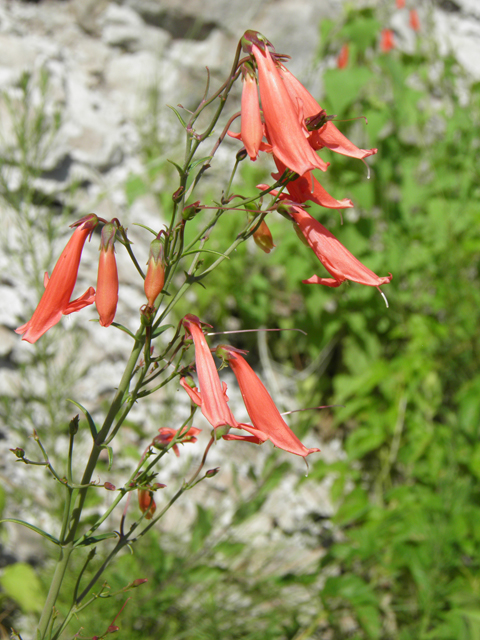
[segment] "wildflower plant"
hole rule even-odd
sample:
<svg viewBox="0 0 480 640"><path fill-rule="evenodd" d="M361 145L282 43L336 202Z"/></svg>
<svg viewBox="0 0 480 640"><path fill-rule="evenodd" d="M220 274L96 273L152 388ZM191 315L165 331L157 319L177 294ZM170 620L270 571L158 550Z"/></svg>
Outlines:
<svg viewBox="0 0 480 640"><path fill-rule="evenodd" d="M322 148L362 161L377 151L358 148L341 133L332 119L285 66L286 56L277 53L271 43L258 32L247 31L239 42L230 74L222 86L210 94L209 81L202 100L193 112L173 110L185 132L185 155L182 163L172 159L179 181L171 186L171 208L168 223L156 229L143 228L151 242L146 271L142 267L147 256L138 256L120 219L108 221L90 213L74 223L72 235L51 273L44 278L45 290L32 316L16 330L25 340L33 344L66 315L95 303L104 331L123 331L132 339L132 349L103 420L95 419L89 409L75 402L83 417L70 420L67 469L57 469L49 452L44 448L41 432L32 434L41 456L33 461L19 445L13 452L18 462L44 466L61 486L64 500L63 519L59 532L47 532L20 520L9 520L32 528L58 548L58 559L35 636L39 640L61 638L74 616L98 598L111 597L102 575L121 550L140 542L182 495L197 484L216 475L219 469L204 470L209 450L222 439L229 441L228 458L234 458L235 440L276 447L303 458L321 451L316 447L306 448L284 420L269 392L247 362L246 352L226 344L216 348L216 356L234 372L251 423L237 421L229 404L226 385L214 359L207 335L209 327L192 310L174 327L169 320L177 304L191 288L208 286L208 276L228 259L234 259L237 246L252 239L268 254L275 246L265 218L279 215L310 248L334 279L316 275L302 282L337 287L347 280L377 288L390 282L392 275L379 277L360 262L318 221L306 211L310 202L329 209L350 208L353 202L329 195L312 172L328 170L329 163L321 157ZM112 443L125 423L134 405L170 384L184 388L183 401L190 404L189 417L180 424L161 426L121 487L99 478L99 460L106 452L113 465ZM193 425L198 408L211 426L211 433L197 469L183 480L169 501L160 492L168 482L161 461L171 450L178 456L181 443L199 447L199 428ZM117 302L122 296L115 256L118 251L127 251L144 286L145 304L140 308L138 327L127 327L117 312ZM215 160L215 155L228 134L240 142L228 183L213 206L196 199L196 188ZM85 243L97 227L101 230L97 285L75 300L71 300ZM260 184L255 193L231 193L233 180L241 162L255 161L261 153L271 158L272 184ZM73 557L86 555L67 610L59 613L57 602ZM222 216L236 216L243 225L236 237L224 237L222 252L213 252L208 245ZM90 453L81 477L74 476L77 430L88 429L92 439ZM114 500L94 522L84 516L88 495L98 490L111 492ZM243 83L241 112L232 115L223 131L216 131L221 117L230 104L229 96L236 81ZM85 572L96 551L99 556L109 540L114 544L106 548L92 576ZM137 578L123 590L140 586L143 581ZM232 130L238 117L242 118L239 134ZM209 252L215 259L206 266L204 258ZM107 633L119 629L113 621ZM199 118L208 125L199 131Z"/></svg>

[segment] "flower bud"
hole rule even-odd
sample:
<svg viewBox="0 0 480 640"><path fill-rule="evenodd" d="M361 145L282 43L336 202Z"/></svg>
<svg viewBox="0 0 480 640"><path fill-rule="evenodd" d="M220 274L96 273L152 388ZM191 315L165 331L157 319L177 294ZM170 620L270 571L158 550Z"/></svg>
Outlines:
<svg viewBox="0 0 480 640"><path fill-rule="evenodd" d="M16 449L10 449L18 459L23 459L25 456L25 452L22 448L18 447L14 448Z"/></svg>
<svg viewBox="0 0 480 640"><path fill-rule="evenodd" d="M95 298L95 302L100 318L100 325L106 327L110 326L114 319L116 311L118 299L118 275L114 249L117 225L113 222L107 224L103 227L101 235L100 254L98 269L97 286Z"/></svg>
<svg viewBox="0 0 480 640"><path fill-rule="evenodd" d="M201 209L199 207L200 201L196 201L196 202L192 204L185 207L182 212L182 217L184 221L188 221L193 219Z"/></svg>
<svg viewBox="0 0 480 640"><path fill-rule="evenodd" d="M262 221L256 230L253 234L253 238L257 246L263 251L268 254L275 246L273 242L273 238L268 226L264 220Z"/></svg>
<svg viewBox="0 0 480 640"><path fill-rule="evenodd" d="M104 484L104 488L109 491L115 491L116 489L115 485L109 482L105 482Z"/></svg>
<svg viewBox="0 0 480 640"><path fill-rule="evenodd" d="M219 467L208 470L205 474L205 477L210 478L214 477L215 476L219 473L220 469Z"/></svg>
<svg viewBox="0 0 480 640"><path fill-rule="evenodd" d="M163 288L165 280L165 273L164 250L162 242L158 238L153 240L150 246L150 251L149 258L147 263L148 267L144 283L144 290L150 307L154 307L156 299L161 292Z"/></svg>
<svg viewBox="0 0 480 640"><path fill-rule="evenodd" d="M148 489L138 489L138 495L139 507L142 512L146 514L145 517L148 521L152 518L156 510L156 504L151 493Z"/></svg>

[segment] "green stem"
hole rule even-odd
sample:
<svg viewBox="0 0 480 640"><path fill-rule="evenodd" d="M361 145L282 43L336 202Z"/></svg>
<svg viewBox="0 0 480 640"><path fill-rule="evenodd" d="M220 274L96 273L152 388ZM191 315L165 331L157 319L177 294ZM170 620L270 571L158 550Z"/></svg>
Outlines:
<svg viewBox="0 0 480 640"><path fill-rule="evenodd" d="M74 546L74 540L76 535L89 486L86 486L78 491L79 498L78 505L73 511L70 527L65 539L65 544L61 549L60 553L42 614L37 629L37 640L45 640L50 621L52 617L53 609L57 600ZM144 339L144 328L142 325L135 336L135 343L114 399L102 427L95 440L81 481L81 485L89 485L102 449L102 445L106 439L112 424L125 399L137 361L141 353ZM66 511L64 518L71 515Z"/></svg>

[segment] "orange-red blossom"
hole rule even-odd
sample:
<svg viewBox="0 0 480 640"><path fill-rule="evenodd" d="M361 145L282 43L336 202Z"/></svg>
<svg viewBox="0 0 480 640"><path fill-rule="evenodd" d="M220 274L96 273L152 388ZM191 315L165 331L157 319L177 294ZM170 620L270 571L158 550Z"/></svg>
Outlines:
<svg viewBox="0 0 480 640"><path fill-rule="evenodd" d="M332 287L337 287L347 280L370 286L378 287L391 282L392 275L385 277L379 277L364 265L330 232L319 222L309 214L300 206L295 203L284 201L286 206L280 205L296 224L317 257L333 278L326 278L315 275L306 280L301 281L306 284L320 284Z"/></svg>
<svg viewBox="0 0 480 640"><path fill-rule="evenodd" d="M277 447L294 454L305 457L312 453L321 451L317 448L306 448L285 422L269 393L261 381L242 356L239 350L227 345L220 345L216 351L217 355L226 360L233 371L239 385L246 408L254 427L273 443ZM258 442L255 436L240 436L229 434L223 438Z"/></svg>
<svg viewBox="0 0 480 640"><path fill-rule="evenodd" d="M119 287L114 245L116 235L117 225L114 221L103 226L101 237L100 254L98 267L97 284L97 288L95 300L96 306L100 319L100 325L106 327L110 326L114 319L118 301L118 289Z"/></svg>
<svg viewBox="0 0 480 640"><path fill-rule="evenodd" d="M60 321L61 317L80 310L94 302L95 298L95 291L92 286L81 296L74 300L70 300L76 283L79 265L84 245L87 238L93 232L99 221L95 214L90 214L75 223L76 229L60 256L50 277L45 273L44 282L45 290L30 320L16 329L16 333L23 334L22 339L34 344L43 334Z"/></svg>

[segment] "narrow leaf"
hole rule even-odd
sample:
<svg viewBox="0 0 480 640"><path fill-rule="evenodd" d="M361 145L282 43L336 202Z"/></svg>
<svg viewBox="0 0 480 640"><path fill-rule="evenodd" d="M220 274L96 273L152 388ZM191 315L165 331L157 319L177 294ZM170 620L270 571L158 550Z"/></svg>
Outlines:
<svg viewBox="0 0 480 640"><path fill-rule="evenodd" d="M82 412L85 416L89 425L92 436L95 439L97 435L97 429L94 421L92 417L86 408L82 406L82 405L71 399L67 399L69 401L82 411Z"/></svg>

